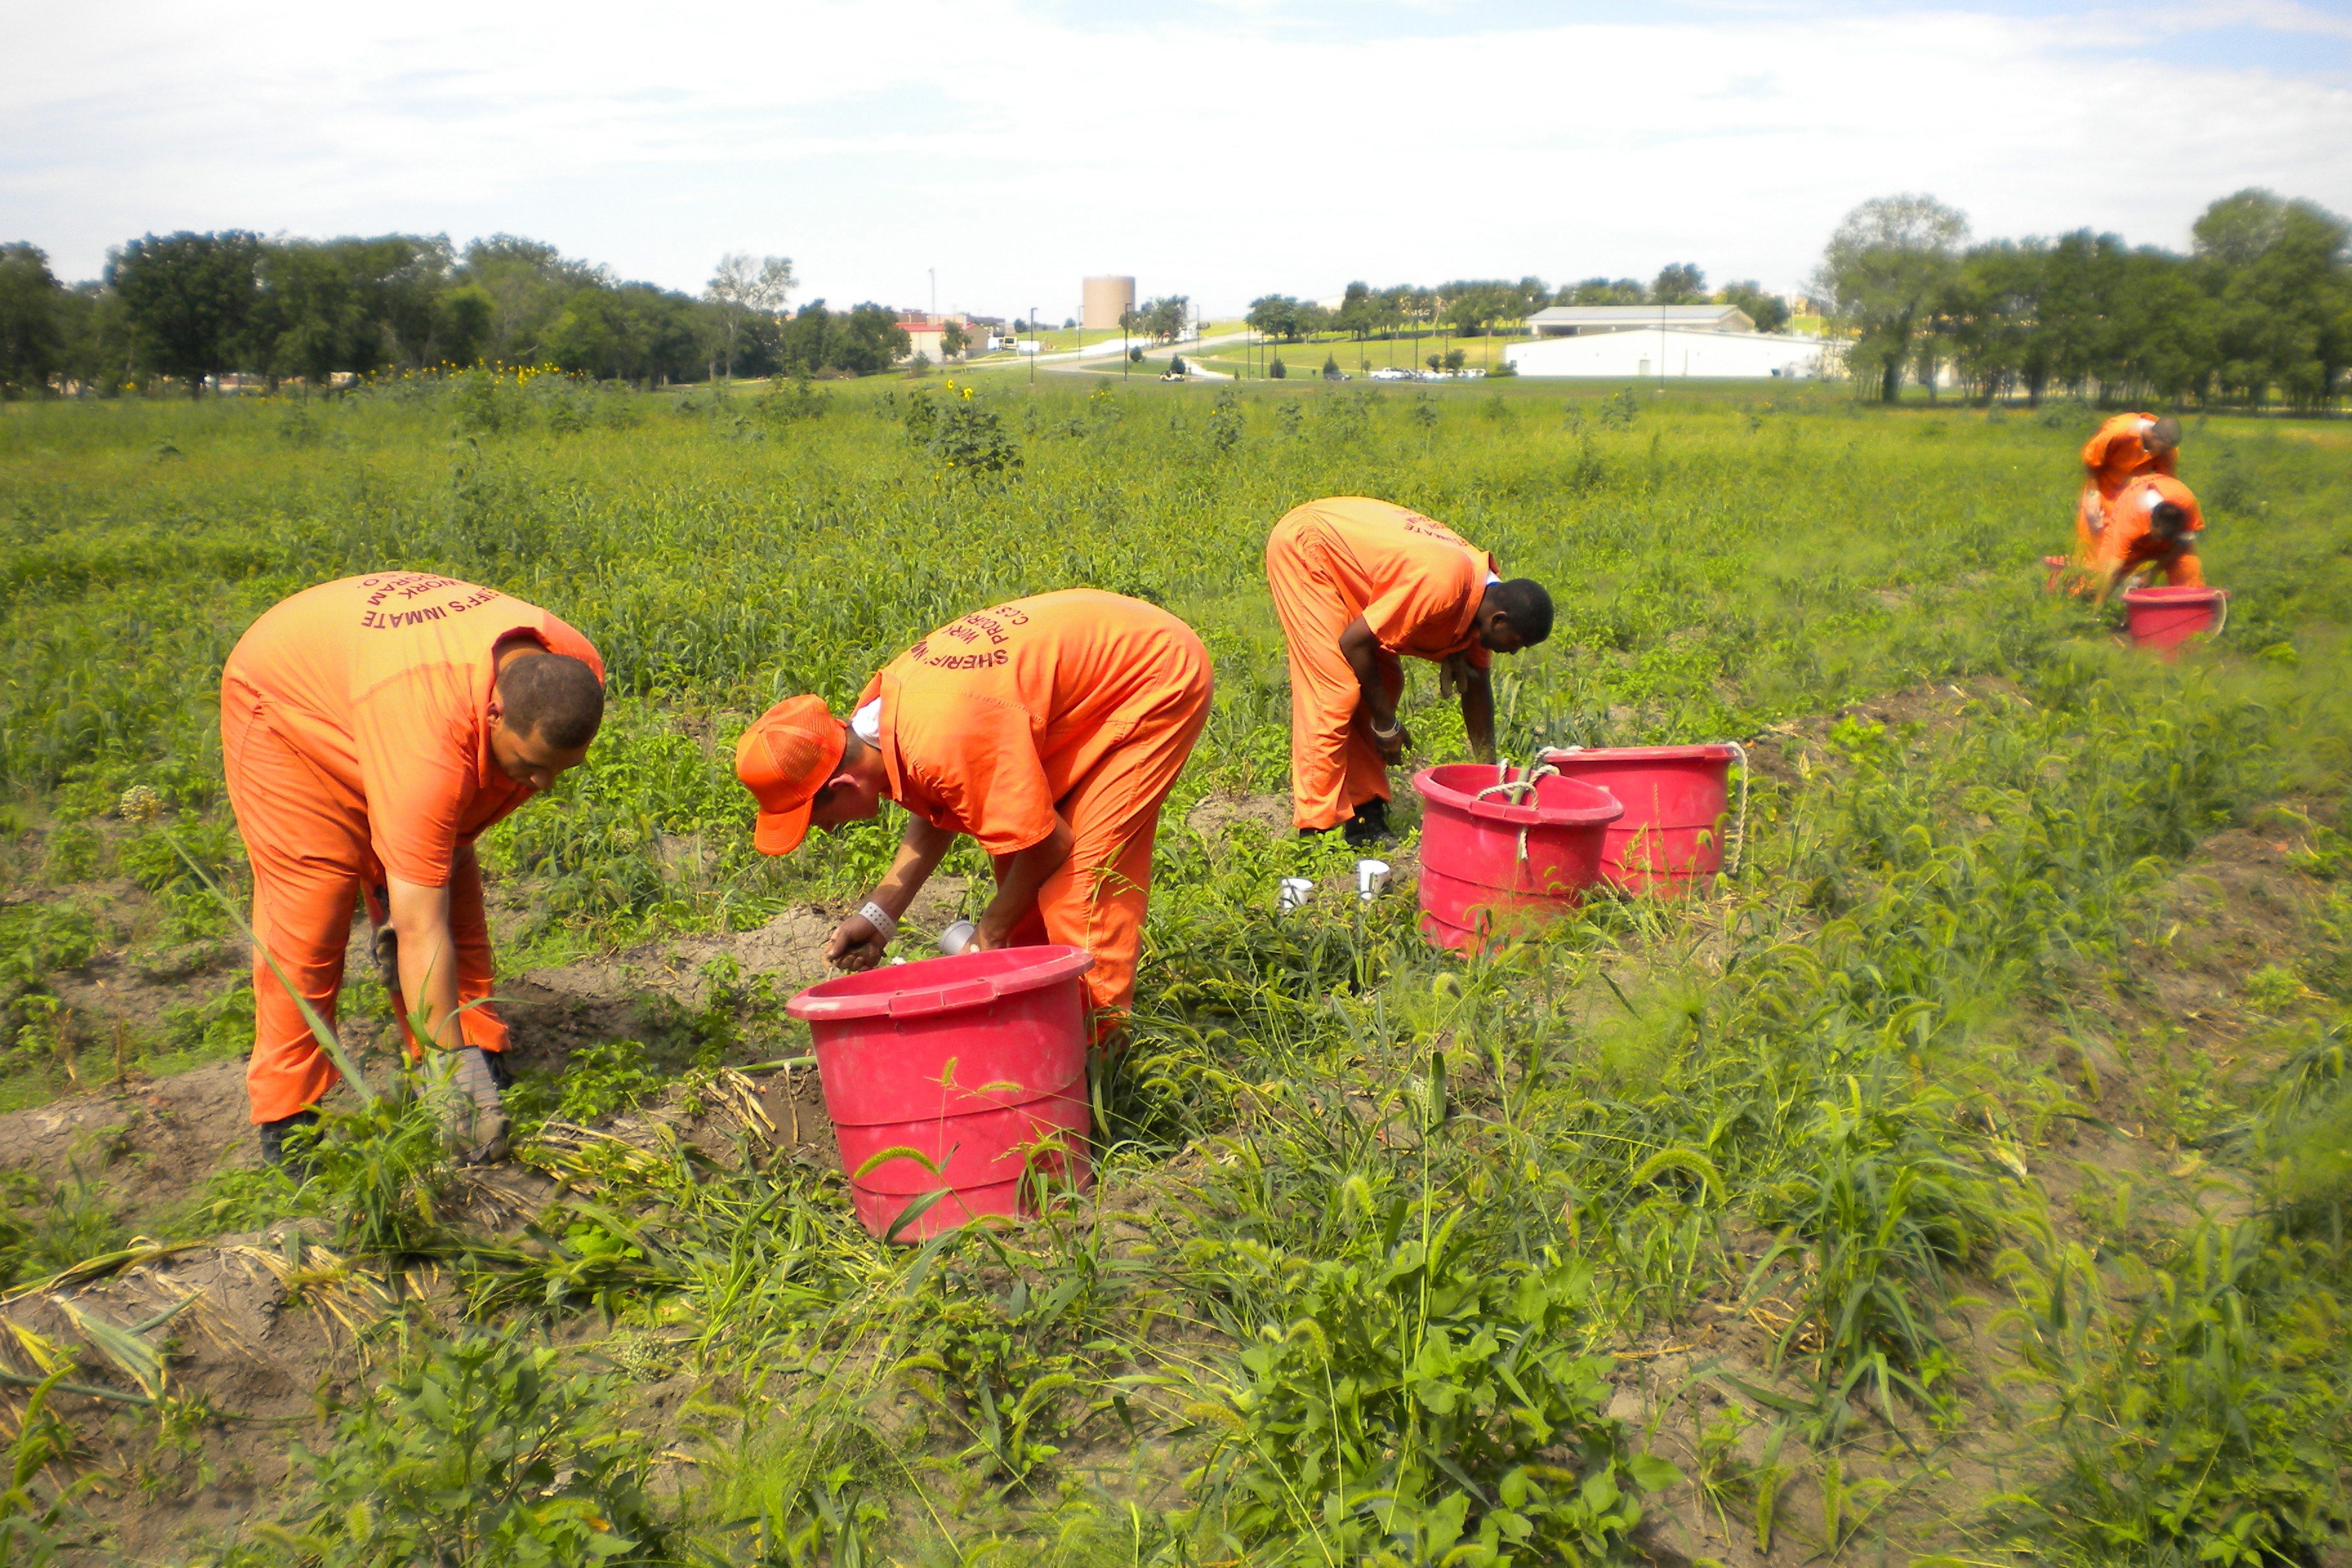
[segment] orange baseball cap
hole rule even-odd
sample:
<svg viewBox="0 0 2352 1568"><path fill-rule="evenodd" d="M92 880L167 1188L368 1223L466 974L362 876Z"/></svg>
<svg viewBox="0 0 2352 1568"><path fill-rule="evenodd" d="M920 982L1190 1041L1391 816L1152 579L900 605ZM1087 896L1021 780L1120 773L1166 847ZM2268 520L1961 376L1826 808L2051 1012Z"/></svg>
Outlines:
<svg viewBox="0 0 2352 1568"><path fill-rule="evenodd" d="M835 773L845 748L845 730L820 698L807 694L775 704L742 733L737 747L736 774L758 803L754 846L764 854L779 856L793 854L808 832L813 798Z"/></svg>

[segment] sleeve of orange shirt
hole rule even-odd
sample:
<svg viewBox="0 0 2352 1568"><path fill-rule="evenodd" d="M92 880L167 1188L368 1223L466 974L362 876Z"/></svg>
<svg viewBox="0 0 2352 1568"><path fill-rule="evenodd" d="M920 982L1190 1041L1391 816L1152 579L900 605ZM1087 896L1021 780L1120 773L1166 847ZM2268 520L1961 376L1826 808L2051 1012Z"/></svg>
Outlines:
<svg viewBox="0 0 2352 1568"><path fill-rule="evenodd" d="M1398 653L1431 626L1448 632L1463 618L1465 600L1477 589L1477 574L1468 555L1456 553L1454 560L1432 569L1401 574L1399 581L1363 609L1361 617L1384 648Z"/></svg>
<svg viewBox="0 0 2352 1568"><path fill-rule="evenodd" d="M1039 843L1051 834L1057 822L1054 800L1025 710L1003 703L959 695L951 710L902 696L894 725L902 764L942 810L933 825L969 832L990 855L1013 854Z"/></svg>
<svg viewBox="0 0 2352 1568"><path fill-rule="evenodd" d="M450 689L455 673L442 666L402 671L359 696L352 708L352 732L364 791L373 851L390 874L422 887L441 887L449 883L461 816L479 763L470 725L457 721L468 711L468 696Z"/></svg>
<svg viewBox="0 0 2352 1568"><path fill-rule="evenodd" d="M2095 482L2100 478L2105 467L2113 437L2110 422L2102 426L2086 443L2082 451L2082 460L2087 478Z"/></svg>

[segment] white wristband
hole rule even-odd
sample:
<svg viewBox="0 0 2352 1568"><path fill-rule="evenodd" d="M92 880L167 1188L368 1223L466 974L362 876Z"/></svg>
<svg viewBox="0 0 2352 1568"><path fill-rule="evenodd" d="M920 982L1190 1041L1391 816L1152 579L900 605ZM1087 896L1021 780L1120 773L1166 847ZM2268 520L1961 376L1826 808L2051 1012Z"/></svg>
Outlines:
<svg viewBox="0 0 2352 1568"><path fill-rule="evenodd" d="M1370 722L1369 727L1372 735L1377 739L1385 740L1395 739L1402 731L1401 721L1393 721L1385 730L1376 722Z"/></svg>
<svg viewBox="0 0 2352 1568"><path fill-rule="evenodd" d="M898 930L898 920L876 902L869 900L863 904L858 913L873 926L886 944L892 940Z"/></svg>

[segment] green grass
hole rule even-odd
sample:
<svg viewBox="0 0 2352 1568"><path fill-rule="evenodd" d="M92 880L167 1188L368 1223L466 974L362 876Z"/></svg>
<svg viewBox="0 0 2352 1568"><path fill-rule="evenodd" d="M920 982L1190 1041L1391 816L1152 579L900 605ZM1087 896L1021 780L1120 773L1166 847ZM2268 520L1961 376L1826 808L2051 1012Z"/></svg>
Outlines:
<svg viewBox="0 0 2352 1568"><path fill-rule="evenodd" d="M1325 388L1310 349L1280 387L982 380L978 416L941 418L940 378L632 397L548 384L511 395L413 384L332 403L0 407L0 786L10 792L0 1058L19 1079L55 1072L57 973L204 919L162 852L172 842L234 876L208 694L237 631L277 597L318 579L395 563L490 582L563 614L604 649L618 701L589 766L494 834L487 863L516 908L508 967L683 931L751 927L790 902L853 894L887 861L888 825L825 840L782 866L752 854L730 743L750 716L793 690L845 701L904 644L971 605L1080 582L1153 597L1199 626L1217 664L1217 707L1163 829L1134 1048L1102 1077L1106 1150L1096 1195L1045 1226L887 1249L856 1231L833 1173L550 1134L526 1154L567 1184L519 1242L469 1231L443 1202L450 1178L396 1103L331 1122L308 1187L225 1177L188 1226L305 1220L353 1255L451 1269L477 1326L425 1318L228 1561L372 1561L363 1477L388 1456L443 1451L434 1386L532 1378L532 1451L590 1457L543 1525L421 1458L381 1500L384 1552L416 1552L436 1530L524 1531L550 1562L591 1560L591 1505L627 1511L625 1563L695 1549L742 1563L1521 1563L1608 1560L1661 1509L1796 1560L1842 1551L2081 1563L2278 1559L2317 1549L2344 1524L2342 1037L2352 992L2352 908L2343 852L2352 463L2326 427L2193 419L2183 474L2209 501L2208 576L2237 592L2226 648L2162 667L2117 647L2105 618L2038 595L2039 556L2063 545L2086 410L1874 409L1829 386L1628 392L1517 383ZM1594 905L1537 943L1467 965L1423 947L1405 900L1271 916L1276 877L1342 867L1339 849L1181 826L1204 793L1283 790L1287 698L1261 550L1283 510L1329 492L1386 495L1440 517L1556 592L1555 637L1497 672L1503 748L1744 737L1764 756L1741 877L1697 906ZM666 1040L608 1044L518 1100L530 1117L593 1118L712 1086L719 1063L783 1052L773 995L734 983ZM2165 1000L2183 924L2215 913L2175 868L2217 832L2249 824L2294 846L2290 906L2234 996L2191 1018ZM695 1413L635 1443L695 1458L656 1485L614 1440L640 1418L587 1355L538 1366L484 1332L541 1327L698 1384ZM1647 1358L1730 1324L1757 1333L1690 1358L1637 1420L1610 1414ZM1460 738L1419 671L1407 703L1433 752ZM74 1232L62 1197L26 1193L44 1258ZM1849 704L1933 689L1934 703L1835 720ZM1018 457L993 477L944 466L948 449ZM164 811L129 827L105 816L143 785Z"/></svg>

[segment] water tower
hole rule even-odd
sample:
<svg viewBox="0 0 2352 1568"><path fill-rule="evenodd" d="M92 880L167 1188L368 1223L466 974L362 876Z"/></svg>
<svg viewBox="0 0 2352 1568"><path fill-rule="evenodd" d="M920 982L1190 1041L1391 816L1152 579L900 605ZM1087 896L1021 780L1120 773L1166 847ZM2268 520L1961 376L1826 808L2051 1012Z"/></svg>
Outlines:
<svg viewBox="0 0 2352 1568"><path fill-rule="evenodd" d="M1118 330L1124 315L1134 309L1136 299L1135 279L1127 276L1099 276L1086 278L1083 282L1081 327L1086 330Z"/></svg>

